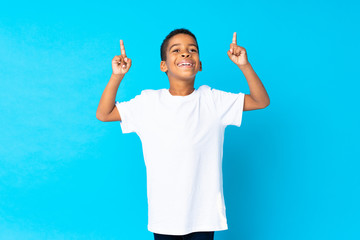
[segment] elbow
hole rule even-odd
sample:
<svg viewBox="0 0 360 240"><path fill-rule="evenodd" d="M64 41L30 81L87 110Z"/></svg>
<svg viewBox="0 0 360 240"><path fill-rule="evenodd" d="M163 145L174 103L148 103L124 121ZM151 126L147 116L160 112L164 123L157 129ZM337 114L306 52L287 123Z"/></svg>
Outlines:
<svg viewBox="0 0 360 240"><path fill-rule="evenodd" d="M250 96L249 100L248 109L253 110L257 109L261 109L265 108L270 105L270 98L267 96L263 96L262 98L258 99L256 99L250 95L248 96Z"/></svg>
<svg viewBox="0 0 360 240"><path fill-rule="evenodd" d="M96 118L101 121L104 122L105 120L102 114L98 112L96 114Z"/></svg>
<svg viewBox="0 0 360 240"><path fill-rule="evenodd" d="M269 106L270 104L270 99L267 100L267 101L263 103L261 108L265 108Z"/></svg>
<svg viewBox="0 0 360 240"><path fill-rule="evenodd" d="M264 109L265 108L268 107L270 104L270 98L265 105Z"/></svg>

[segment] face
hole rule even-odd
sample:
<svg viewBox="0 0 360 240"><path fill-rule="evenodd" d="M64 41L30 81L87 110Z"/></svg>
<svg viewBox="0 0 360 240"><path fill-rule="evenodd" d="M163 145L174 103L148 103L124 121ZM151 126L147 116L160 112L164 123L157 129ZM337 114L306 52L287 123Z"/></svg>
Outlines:
<svg viewBox="0 0 360 240"><path fill-rule="evenodd" d="M184 34L178 34L170 38L166 53L166 61L161 61L161 71L167 72L168 77L174 79L174 78L184 80L190 79L194 79L197 72L202 70L201 63L199 59L198 49L196 45L196 41L190 35Z"/></svg>

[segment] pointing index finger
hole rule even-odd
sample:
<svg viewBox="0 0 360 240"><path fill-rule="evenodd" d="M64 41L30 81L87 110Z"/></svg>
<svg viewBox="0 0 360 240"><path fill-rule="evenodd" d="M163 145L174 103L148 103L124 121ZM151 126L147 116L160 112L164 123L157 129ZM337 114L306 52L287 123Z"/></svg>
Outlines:
<svg viewBox="0 0 360 240"><path fill-rule="evenodd" d="M232 43L237 44L237 37L236 32L234 32L233 37Z"/></svg>
<svg viewBox="0 0 360 240"><path fill-rule="evenodd" d="M121 55L126 56L124 44L122 39L121 41L120 39L120 43Z"/></svg>

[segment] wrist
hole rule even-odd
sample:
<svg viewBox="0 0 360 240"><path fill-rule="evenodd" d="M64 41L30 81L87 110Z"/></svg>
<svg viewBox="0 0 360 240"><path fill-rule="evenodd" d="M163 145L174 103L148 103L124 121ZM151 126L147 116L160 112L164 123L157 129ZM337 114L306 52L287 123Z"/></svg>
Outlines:
<svg viewBox="0 0 360 240"><path fill-rule="evenodd" d="M248 69L251 68L251 65L248 61L248 63L241 65L237 64L238 67L243 71Z"/></svg>
<svg viewBox="0 0 360 240"><path fill-rule="evenodd" d="M126 75L124 74L118 74L112 73L111 78L120 79L121 79Z"/></svg>

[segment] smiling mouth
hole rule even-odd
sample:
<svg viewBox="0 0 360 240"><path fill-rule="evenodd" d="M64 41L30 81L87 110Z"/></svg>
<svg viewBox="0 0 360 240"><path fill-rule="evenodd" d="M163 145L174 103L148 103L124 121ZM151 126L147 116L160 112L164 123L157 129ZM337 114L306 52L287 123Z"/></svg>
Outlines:
<svg viewBox="0 0 360 240"><path fill-rule="evenodd" d="M191 68L195 66L195 64L189 63L181 63L177 64L178 67L187 68Z"/></svg>

